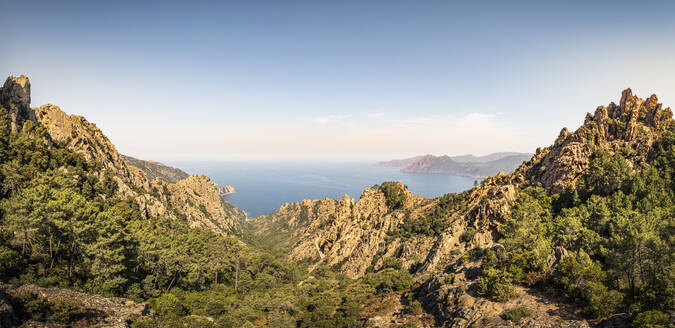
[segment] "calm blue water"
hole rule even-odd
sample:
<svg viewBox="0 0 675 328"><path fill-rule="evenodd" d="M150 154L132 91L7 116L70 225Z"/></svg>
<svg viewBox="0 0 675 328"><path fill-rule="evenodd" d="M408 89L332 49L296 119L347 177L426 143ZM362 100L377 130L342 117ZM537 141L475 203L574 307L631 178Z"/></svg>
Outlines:
<svg viewBox="0 0 675 328"><path fill-rule="evenodd" d="M262 161L252 162L235 161L231 162L200 162L164 161L168 165L174 166L192 174L203 174L209 176L218 185L234 185L236 193L227 197L231 202L248 213L250 217L271 213L287 202L297 202L304 199L339 198L346 194L353 198L358 199L364 189L385 181L401 181L407 185L412 193L428 197L435 197L451 192L459 192L473 187L474 178L449 175L400 173L399 168L377 167L371 163L269 162Z"/></svg>

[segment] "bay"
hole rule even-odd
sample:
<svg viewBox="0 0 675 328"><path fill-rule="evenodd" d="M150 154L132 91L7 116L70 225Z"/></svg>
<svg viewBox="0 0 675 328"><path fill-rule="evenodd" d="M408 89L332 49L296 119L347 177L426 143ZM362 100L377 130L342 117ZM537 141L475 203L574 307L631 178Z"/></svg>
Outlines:
<svg viewBox="0 0 675 328"><path fill-rule="evenodd" d="M475 178L445 174L430 174L400 173L400 168L375 166L371 163L355 162L299 162L249 161L164 161L168 165L177 167L191 174L203 174L209 176L218 185L233 185L237 192L227 197L233 204L247 212L250 218L271 213L287 202L298 202L305 199L340 198L345 194L358 200L364 189L385 181L401 181L406 184L412 193L426 197L436 197L452 192L460 192L473 186Z"/></svg>

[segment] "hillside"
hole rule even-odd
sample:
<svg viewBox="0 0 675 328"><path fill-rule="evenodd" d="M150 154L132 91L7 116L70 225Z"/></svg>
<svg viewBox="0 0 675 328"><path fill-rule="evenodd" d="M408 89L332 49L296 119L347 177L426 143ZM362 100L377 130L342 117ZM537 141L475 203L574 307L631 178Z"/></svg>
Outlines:
<svg viewBox="0 0 675 328"><path fill-rule="evenodd" d="M449 174L482 178L496 174L500 172L510 172L516 168L525 161L531 158L532 154L505 152L501 152L478 157L473 155L466 155L450 157L446 155L440 156L427 155L415 157L407 159L375 163L379 166L402 167L401 172L410 173Z"/></svg>
<svg viewBox="0 0 675 328"><path fill-rule="evenodd" d="M168 216L177 218L184 217L194 226L213 228L219 233L224 234L241 231L241 224L246 216L244 212L236 208L220 196L222 188L211 182L208 177L194 175L175 182L168 181L154 174L152 180L146 173L148 165L142 165L146 170L128 164L107 137L100 131L96 125L87 121L84 117L66 114L57 106L47 104L33 110L39 124L43 125L53 140L64 143L67 148L83 156L85 160L90 160L100 164L105 169L114 174L113 178L117 186L117 193L134 198L139 205L144 216L151 217Z"/></svg>
<svg viewBox="0 0 675 328"><path fill-rule="evenodd" d="M608 226L639 224L630 220L642 220L643 228L656 225L662 232L673 228L673 143L672 111L658 103L656 95L642 101L628 89L623 92L620 103L598 107L594 114L588 114L583 125L574 132L563 129L552 146L542 149L511 173L486 178L482 185L461 194L426 200L412 196L402 184L387 184L366 190L358 202L345 198L339 201L330 199L286 205L273 214L254 219L258 234L267 239L273 230L285 231L290 256L325 263L353 278L384 270L390 262L414 272L416 281L421 283L420 300L438 319L453 327L467 327L481 322L485 327L505 324L500 317L505 311L520 305L528 307L534 322L559 322L550 313L560 313L562 317L583 319L585 315L602 317L635 302L654 305L645 308L672 309L672 302L658 303L665 295L638 301L651 288L662 288L648 282L650 278L672 286L674 272L653 273L651 277L641 277L640 288L635 286L636 271L661 267L672 268L673 246L666 235L648 237L671 244L659 250L650 249L662 255L653 262L641 262L635 267L625 267L611 260L611 256L629 256L618 250L613 238L627 239L627 236L608 236ZM613 223L606 212L600 226L594 226L586 221L572 221L576 212L584 218L597 202L611 202L618 196L640 208L627 223ZM582 287L564 281L582 273L573 268L576 264L597 270L593 287ZM539 285L554 284L567 298L555 298L539 292ZM646 197L660 197L658 211L642 205ZM581 313L569 305L575 302L584 309ZM554 304L554 310L542 304Z"/></svg>
<svg viewBox="0 0 675 328"><path fill-rule="evenodd" d="M564 127L552 145L541 149L510 173L498 173L467 192L428 199L413 195L401 182L386 182L364 189L360 198L309 200L285 205L274 213L247 221L244 213L222 198L223 190L204 176L194 174L173 183L157 176L151 179L143 169L128 164L98 127L81 116L68 115L53 105L30 108L30 82L24 76L8 78L0 93L0 326L14 327L516 327L669 327L675 305L675 214L675 128L670 107L665 109L654 95L644 101L625 89L618 104L598 107L574 133Z"/></svg>

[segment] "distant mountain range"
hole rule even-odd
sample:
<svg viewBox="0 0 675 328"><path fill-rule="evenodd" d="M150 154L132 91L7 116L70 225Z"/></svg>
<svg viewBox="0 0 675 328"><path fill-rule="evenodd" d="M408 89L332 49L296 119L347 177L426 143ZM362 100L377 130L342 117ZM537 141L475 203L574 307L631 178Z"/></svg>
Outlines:
<svg viewBox="0 0 675 328"><path fill-rule="evenodd" d="M418 156L410 158L379 162L374 165L388 167L402 167L401 172L408 173L423 173L450 174L482 178L500 173L500 171L509 172L515 169L523 162L529 160L533 154L529 153L504 152L490 154L483 156L475 156L470 154L458 156L438 156L430 155Z"/></svg>

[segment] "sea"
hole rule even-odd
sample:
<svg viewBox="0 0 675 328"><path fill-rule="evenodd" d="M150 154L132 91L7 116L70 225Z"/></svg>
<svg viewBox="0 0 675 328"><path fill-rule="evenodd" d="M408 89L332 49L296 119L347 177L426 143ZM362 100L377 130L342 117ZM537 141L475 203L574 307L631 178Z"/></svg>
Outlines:
<svg viewBox="0 0 675 328"><path fill-rule="evenodd" d="M297 202L306 199L341 198L344 194L358 200L364 189L386 181L400 181L407 185L410 191L414 194L429 198L462 191L472 188L475 178L445 174L402 173L398 167L382 167L363 162L327 162L221 161L164 161L165 164L179 168L191 174L203 174L209 176L218 185L231 185L235 187L235 193L226 197L236 206L246 211L250 218L272 213L286 202Z"/></svg>

